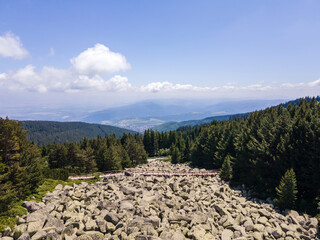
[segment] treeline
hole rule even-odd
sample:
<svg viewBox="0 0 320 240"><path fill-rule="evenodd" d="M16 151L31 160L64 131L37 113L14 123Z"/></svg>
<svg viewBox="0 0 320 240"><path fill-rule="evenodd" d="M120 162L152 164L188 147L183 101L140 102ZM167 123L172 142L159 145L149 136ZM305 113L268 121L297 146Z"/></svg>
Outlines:
<svg viewBox="0 0 320 240"><path fill-rule="evenodd" d="M118 138L114 135L111 135L103 137L98 136L97 138L89 139L85 138L78 143L74 142L70 143L60 144L55 143L40 147L42 150L42 157L47 161L49 169L61 169L68 170L69 173L74 173L78 174L83 173L87 173L99 171L99 172L117 170L121 170L125 168L129 168L138 164L145 163L147 160L147 154L144 148L141 135L137 134L133 135L129 134L123 134L122 138Z"/></svg>
<svg viewBox="0 0 320 240"><path fill-rule="evenodd" d="M200 134L201 130L207 126L205 125L201 125L193 127L188 126L184 126L179 128L175 131L165 132L160 132L148 129L144 132L143 139L144 147L150 157L157 156L166 156L171 155L172 161L174 163L182 163L186 162L191 161L191 148L196 137Z"/></svg>
<svg viewBox="0 0 320 240"><path fill-rule="evenodd" d="M7 119L0 118L0 214L9 210L11 205L20 200L33 193L38 186L47 178L66 180L71 172L76 174L108 171L115 170L121 170L125 168L129 168L138 164L147 162L147 154L144 148L142 135L138 134L123 134L121 138L112 135L90 139L85 138L78 143L74 142L62 144L55 143L43 146L37 146L28 140L26 136L26 131L21 127L20 122Z"/></svg>
<svg viewBox="0 0 320 240"><path fill-rule="evenodd" d="M232 185L240 185L244 184L248 187L252 188L257 195L264 198L270 197L275 198L282 194L276 190L286 172L290 172L293 184L297 186L297 194L294 189L292 190L297 198L295 208L315 214L317 204L320 200L320 105L317 98L298 99L298 105L286 104L247 114L233 120L220 122L214 121L210 124L193 127L183 127L175 131L161 133L150 130L145 131L143 141L146 150L150 156L166 154L171 155L173 162L191 162L194 166L212 169L223 168Z"/></svg>
<svg viewBox="0 0 320 240"><path fill-rule="evenodd" d="M298 193L297 194L298 200L295 207L302 210L313 213L316 208L316 204L320 199L320 103L314 98L309 101L305 100L300 100L299 105L288 105L286 109L282 105L251 113L246 120L237 120L212 123L209 127L203 129L195 141L191 153L191 160L194 165L207 168L220 168L224 161L229 161L232 174L231 179L231 184L238 185L242 184L254 188L255 192L264 197L276 197L276 188L279 184L282 176L290 169L294 171L296 179Z"/></svg>
<svg viewBox="0 0 320 240"><path fill-rule="evenodd" d="M21 121L22 127L26 130L28 130L27 135L28 139L38 145L45 145L55 143L53 142L62 144L66 142L78 142L85 137L89 139L99 136L103 137L109 135L114 134L118 137L121 137L124 133L129 134L135 134L136 132L130 130L117 127L113 126L98 124L92 124L81 122L66 122L44 121Z"/></svg>

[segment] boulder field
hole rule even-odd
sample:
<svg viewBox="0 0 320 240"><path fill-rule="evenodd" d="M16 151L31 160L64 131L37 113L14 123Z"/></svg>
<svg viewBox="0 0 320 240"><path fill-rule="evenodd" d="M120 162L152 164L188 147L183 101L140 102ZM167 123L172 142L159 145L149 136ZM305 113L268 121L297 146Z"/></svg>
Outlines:
<svg viewBox="0 0 320 240"><path fill-rule="evenodd" d="M305 214L299 214L295 211L289 211L284 215L277 211L269 200L268 202L250 198L248 193L244 188L232 189L217 176L198 177L194 176L119 176L103 179L91 185L85 182L78 185L66 186L58 185L54 191L45 195L40 203L32 201L23 203L28 211L27 215L20 217L13 232L7 231L1 239L8 240L38 240L42 239L91 240L109 239L134 240L170 239L175 240L191 239L198 240L220 239L224 240L235 239L241 240L248 239L281 239L285 240L298 239L318 239L318 222L316 218L310 218ZM146 169L150 172L181 172L202 171L206 170L192 169L185 165L174 165L164 162L154 161L145 165L136 167L137 172Z"/></svg>

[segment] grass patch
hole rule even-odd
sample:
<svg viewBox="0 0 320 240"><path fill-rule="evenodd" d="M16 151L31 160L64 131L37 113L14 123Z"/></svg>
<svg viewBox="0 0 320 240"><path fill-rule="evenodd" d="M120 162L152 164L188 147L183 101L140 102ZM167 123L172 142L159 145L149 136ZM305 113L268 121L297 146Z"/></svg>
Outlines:
<svg viewBox="0 0 320 240"><path fill-rule="evenodd" d="M60 184L64 186L67 185L71 186L74 184L79 184L82 182L86 182L90 184L97 182L100 179L78 180L73 180L69 179L66 181L50 179L45 179L45 180L42 185L39 186L33 194L29 196L22 200L16 202L11 205L8 211L1 213L0 218L0 232L3 231L6 226L10 227L12 231L17 221L17 216L21 216L27 214L27 210L23 207L21 206L24 201L28 201L33 200L37 202L40 202L43 196L48 192L52 192L58 184Z"/></svg>
<svg viewBox="0 0 320 240"><path fill-rule="evenodd" d="M158 157L157 159L160 161L167 162L171 162L171 156L167 156L165 157Z"/></svg>

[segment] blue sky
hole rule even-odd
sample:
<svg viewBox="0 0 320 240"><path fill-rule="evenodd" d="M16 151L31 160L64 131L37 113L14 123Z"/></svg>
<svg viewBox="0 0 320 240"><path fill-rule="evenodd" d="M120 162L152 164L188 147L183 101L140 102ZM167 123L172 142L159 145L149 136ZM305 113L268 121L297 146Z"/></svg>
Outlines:
<svg viewBox="0 0 320 240"><path fill-rule="evenodd" d="M147 99L160 98L193 98L230 99L234 98L273 99L288 99L310 95L317 95L320 91L320 2L315 0L286 1L155 1L16 1L2 0L0 4L0 107L46 106L57 107L65 106L94 106L98 108Z"/></svg>

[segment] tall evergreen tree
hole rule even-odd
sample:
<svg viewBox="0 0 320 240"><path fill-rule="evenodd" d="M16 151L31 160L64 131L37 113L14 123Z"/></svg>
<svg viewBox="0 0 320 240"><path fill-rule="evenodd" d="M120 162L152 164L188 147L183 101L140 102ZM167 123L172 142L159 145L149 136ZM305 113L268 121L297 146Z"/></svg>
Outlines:
<svg viewBox="0 0 320 240"><path fill-rule="evenodd" d="M42 181L42 163L40 160L40 150L27 140L26 133L21 127L19 122L10 120L8 118L4 119L0 118L0 212L7 210L12 202L21 199L32 192Z"/></svg>
<svg viewBox="0 0 320 240"><path fill-rule="evenodd" d="M178 147L176 146L172 146L171 161L174 164L180 163L181 161L181 154Z"/></svg>
<svg viewBox="0 0 320 240"><path fill-rule="evenodd" d="M224 162L223 162L221 170L219 175L222 180L226 181L230 181L232 177L232 173L231 160L231 156L228 154L224 160Z"/></svg>
<svg viewBox="0 0 320 240"><path fill-rule="evenodd" d="M287 170L285 174L281 179L279 186L276 189L276 193L277 191L278 198L275 199L275 202L280 209L292 209L295 207L295 203L297 199L297 192L298 194L297 188L297 184L294 169L289 169L291 170Z"/></svg>

